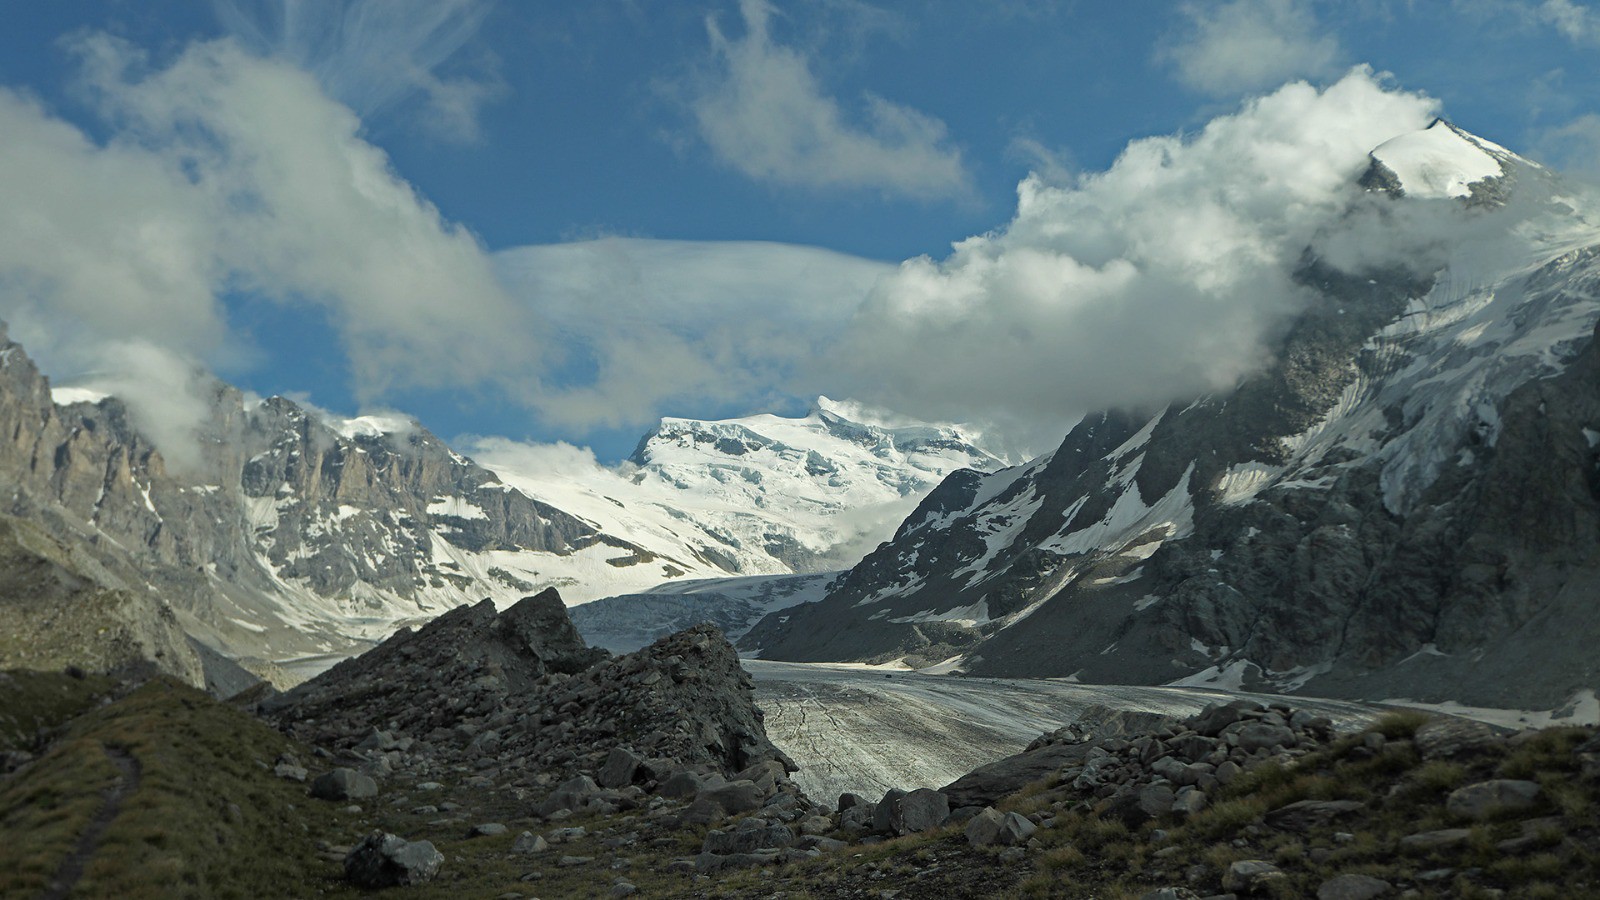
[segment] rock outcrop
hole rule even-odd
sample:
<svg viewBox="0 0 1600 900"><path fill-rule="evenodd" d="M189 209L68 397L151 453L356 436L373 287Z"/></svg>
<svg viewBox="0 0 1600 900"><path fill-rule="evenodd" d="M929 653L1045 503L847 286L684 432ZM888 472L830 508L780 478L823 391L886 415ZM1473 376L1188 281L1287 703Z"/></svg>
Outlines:
<svg viewBox="0 0 1600 900"><path fill-rule="evenodd" d="M582 644L557 593L551 589L498 613L490 601L452 610L417 631L402 631L377 647L262 705L262 710L293 736L341 754L368 772L402 769L421 779L461 765L505 785L545 794L546 812L614 802L628 789L662 787L675 777L688 784L683 796L702 796L732 814L740 784L750 785L752 809L783 787L793 766L768 740L752 701L751 684L731 646L712 627L699 627L663 639L636 653L618 658Z"/></svg>

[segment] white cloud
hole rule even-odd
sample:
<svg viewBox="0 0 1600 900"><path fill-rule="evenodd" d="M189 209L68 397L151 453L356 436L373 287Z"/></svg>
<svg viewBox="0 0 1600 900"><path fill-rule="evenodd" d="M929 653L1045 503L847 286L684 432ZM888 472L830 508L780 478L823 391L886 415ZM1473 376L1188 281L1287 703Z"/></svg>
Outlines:
<svg viewBox="0 0 1600 900"><path fill-rule="evenodd" d="M1579 116L1559 126L1545 130L1538 137L1535 148L1539 155L1564 173L1600 183L1600 115L1589 113Z"/></svg>
<svg viewBox="0 0 1600 900"><path fill-rule="evenodd" d="M262 60L225 41L191 45L168 67L152 71L130 46L104 36L81 42L85 76L114 135L102 144L18 94L0 89L0 193L0 309L56 375L91 372L109 379L121 362L137 357L139 371L157 371L150 354L162 351L177 368L228 362L238 351L220 296L228 291L254 294L272 302L323 308L340 331L361 399L370 401L397 387L495 382L525 388L540 361L538 333L526 311L501 289L485 250L471 233L449 222L393 172L384 153L359 138L360 122L350 110L326 97L311 77L283 63ZM117 348L135 344L144 349L131 357ZM171 409L154 418L171 423Z"/></svg>
<svg viewBox="0 0 1600 900"><path fill-rule="evenodd" d="M491 8L490 0L215 0L218 17L233 36L254 52L286 61L314 75L329 95L352 108L364 119L372 120L419 96L423 103L411 119L428 132L446 139L473 141L481 136L479 114L483 105L504 92L499 80L481 73L443 76L438 71L474 37Z"/></svg>
<svg viewBox="0 0 1600 900"><path fill-rule="evenodd" d="M1301 253L1355 194L1368 151L1391 136L1427 126L1437 106L1430 98L1389 90L1364 67L1323 90L1294 83L1211 122L1193 138L1159 137L1132 142L1110 169L1056 188L1031 177L1020 185L1018 211L1005 229L959 242L946 260L913 259L878 284L845 340L826 360L828 390L878 403L919 418L1008 423L1065 422L1087 409L1158 404L1228 386L1266 360L1270 339L1304 301L1290 275Z"/></svg>
<svg viewBox="0 0 1600 900"><path fill-rule="evenodd" d="M1342 53L1338 39L1320 25L1308 0L1234 0L1221 4L1186 3L1181 9L1186 22L1158 52L1157 59L1171 64L1180 82L1193 89L1211 95L1230 96L1275 87L1295 78L1318 78L1336 73Z"/></svg>
<svg viewBox="0 0 1600 900"><path fill-rule="evenodd" d="M919 199L970 196L970 180L959 150L948 144L945 124L936 118L870 93L865 95L860 115L853 122L838 101L825 92L805 54L772 41L769 29L775 10L764 0L740 0L745 32L741 38L727 38L714 18L707 22L717 70L694 87L690 106L701 137L719 159L753 179L790 186L842 189L867 188Z"/></svg>
<svg viewBox="0 0 1600 900"><path fill-rule="evenodd" d="M580 427L636 425L653 420L666 405L693 411L707 404L741 403L755 410L793 387L795 376L836 341L877 279L893 270L893 266L816 248L757 242L699 242L608 238L573 243L517 248L496 254L497 267L506 285L547 324L550 347L566 357L551 361L558 371L536 402L545 418L555 424Z"/></svg>
<svg viewBox="0 0 1600 900"><path fill-rule="evenodd" d="M1532 11L1538 22L1555 28L1566 37L1576 43L1592 42L1600 38L1600 19L1591 8L1565 0L1545 0Z"/></svg>

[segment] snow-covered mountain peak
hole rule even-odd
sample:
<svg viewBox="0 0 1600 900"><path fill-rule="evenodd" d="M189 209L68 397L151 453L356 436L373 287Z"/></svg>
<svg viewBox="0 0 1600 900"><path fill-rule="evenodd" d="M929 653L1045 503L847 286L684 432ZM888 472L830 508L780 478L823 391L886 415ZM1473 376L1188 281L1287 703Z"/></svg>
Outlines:
<svg viewBox="0 0 1600 900"><path fill-rule="evenodd" d="M1442 119L1436 119L1428 128L1393 137L1370 152L1371 159L1390 177L1382 180L1384 187L1392 192L1419 198L1471 197L1473 184L1505 176L1509 163L1530 163L1503 147L1467 132Z"/></svg>

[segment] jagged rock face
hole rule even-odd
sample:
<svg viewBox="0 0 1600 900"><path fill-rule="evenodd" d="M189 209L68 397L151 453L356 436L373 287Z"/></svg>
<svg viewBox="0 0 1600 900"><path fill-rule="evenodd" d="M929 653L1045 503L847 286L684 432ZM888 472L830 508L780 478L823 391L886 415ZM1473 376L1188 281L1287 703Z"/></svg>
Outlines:
<svg viewBox="0 0 1600 900"><path fill-rule="evenodd" d="M539 586L538 570L545 561L588 553L607 556L630 546L512 488L411 423L352 420L341 431L282 397L254 403L220 382L211 388L209 417L199 427L200 463L182 472L170 471L162 455L143 438L116 397L57 405L47 382L17 343L5 342L0 351L0 470L15 488L3 512L37 523L53 536L173 605L186 629L231 655L273 657L339 650L355 639L381 637L398 621L415 620L488 595L506 603Z"/></svg>
<svg viewBox="0 0 1600 900"><path fill-rule="evenodd" d="M1592 601L1600 570L1600 455L1600 351L1591 339L1600 308L1600 234L1566 208L1540 224L1558 233L1512 264L1457 259L1425 277L1402 268L1344 272L1308 255L1296 277L1316 298L1285 336L1273 363L1232 392L1149 414L1110 412L1084 417L1054 454L999 474L955 476L933 492L888 543L841 579L826 600L763 620L741 644L777 659L960 658L973 674L1071 676L1098 682L1217 684L1377 698L1453 699L1484 705L1552 707L1600 685L1600 665L1588 648L1600 634L1600 609ZM1503 176L1467 183L1416 162L1438 158L1403 142L1376 150L1368 185L1398 205L1429 195L1488 216L1518 190L1554 192L1548 174L1440 122L1420 141L1464 143L1473 166L1499 166Z"/></svg>
<svg viewBox="0 0 1600 900"><path fill-rule="evenodd" d="M368 653L345 662L266 705L267 712L296 737L329 747L350 748L377 729L422 740L437 759L452 763L491 753L503 768L548 776L553 771L600 771L610 750L623 746L646 758L668 758L680 766L706 766L729 775L770 759L792 765L769 743L752 699L751 683L732 648L713 627L704 626L669 636L636 653L618 658L583 644L553 589L498 614L490 602L452 610L415 632L401 632Z"/></svg>

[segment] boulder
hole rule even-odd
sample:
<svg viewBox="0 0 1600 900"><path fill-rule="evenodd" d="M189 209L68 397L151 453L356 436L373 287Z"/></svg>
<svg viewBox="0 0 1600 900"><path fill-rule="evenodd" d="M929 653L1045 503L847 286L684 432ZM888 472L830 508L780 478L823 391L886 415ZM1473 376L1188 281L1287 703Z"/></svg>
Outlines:
<svg viewBox="0 0 1600 900"><path fill-rule="evenodd" d="M369 889L418 884L433 879L444 861L444 856L428 841L409 842L395 835L374 830L351 850L344 860L345 879L362 888Z"/></svg>
<svg viewBox="0 0 1600 900"><path fill-rule="evenodd" d="M378 792L376 782L370 777L347 768L337 768L318 777L313 781L310 791L312 797L333 801L374 797Z"/></svg>
<svg viewBox="0 0 1600 900"><path fill-rule="evenodd" d="M1508 779L1495 779L1465 786L1453 791L1446 800L1446 809L1452 815L1480 820L1490 818L1500 814L1522 811L1536 806L1542 793L1540 786L1536 782Z"/></svg>
<svg viewBox="0 0 1600 900"><path fill-rule="evenodd" d="M633 783L644 761L642 757L628 749L621 747L615 747L608 754L595 779L599 786L609 788L618 788L625 787Z"/></svg>
<svg viewBox="0 0 1600 900"><path fill-rule="evenodd" d="M1318 889L1317 900L1372 900L1389 893L1393 887L1387 882L1371 876L1356 874L1343 874L1327 880Z"/></svg>
<svg viewBox="0 0 1600 900"><path fill-rule="evenodd" d="M1305 800L1292 803L1268 812L1265 817L1266 824L1277 829L1301 833L1326 825L1336 819L1350 814L1363 807L1362 803L1355 801L1329 801Z"/></svg>
<svg viewBox="0 0 1600 900"><path fill-rule="evenodd" d="M1031 821L1015 812L1001 813L990 806L970 819L963 833L971 846L982 847L994 845L1013 846L1025 843L1038 828Z"/></svg>
<svg viewBox="0 0 1600 900"><path fill-rule="evenodd" d="M593 779L585 775L577 775L558 785L538 808L540 815L548 817L553 813L564 810L575 810L597 796L601 790Z"/></svg>
<svg viewBox="0 0 1600 900"><path fill-rule="evenodd" d="M1257 722L1243 726L1237 733L1234 739L1237 746L1249 753L1259 749L1270 749L1276 746L1293 747L1297 744L1298 740L1293 730L1283 725L1276 725Z"/></svg>
<svg viewBox="0 0 1600 900"><path fill-rule="evenodd" d="M1263 890L1268 882L1284 878L1284 873L1276 866L1263 860L1240 860L1230 864L1223 877L1223 886L1226 891L1238 893L1255 893Z"/></svg>
<svg viewBox="0 0 1600 900"><path fill-rule="evenodd" d="M705 800L715 804L728 814L735 814L752 811L759 808L766 795L756 783L746 780L736 780L712 787L703 788L697 796L696 801Z"/></svg>
<svg viewBox="0 0 1600 900"><path fill-rule="evenodd" d="M1213 703L1184 723L1200 735L1207 737L1216 737L1226 728L1242 718L1240 709L1232 705Z"/></svg>
<svg viewBox="0 0 1600 900"><path fill-rule="evenodd" d="M511 848L511 852L518 854L540 853L549 848L549 843L543 836L535 835L531 832L523 831L516 839Z"/></svg>
<svg viewBox="0 0 1600 900"><path fill-rule="evenodd" d="M723 855L750 853L760 850L775 850L789 847L794 841L794 834L782 823L770 823L757 817L740 821L738 827L725 830L713 830L707 833L702 846L702 852Z"/></svg>
<svg viewBox="0 0 1600 900"><path fill-rule="evenodd" d="M702 786L703 782L699 775L687 769L683 769L674 773L661 782L656 792L661 796L670 799L688 799L698 794Z"/></svg>
<svg viewBox="0 0 1600 900"><path fill-rule="evenodd" d="M1415 833L1401 838L1399 844L1402 849L1423 852L1458 846L1466 843L1471 837L1471 830L1463 828L1456 828Z"/></svg>
<svg viewBox="0 0 1600 900"><path fill-rule="evenodd" d="M893 804L906 795L906 792L896 788L890 788L885 793L883 798L874 806L872 821L872 828L875 832L887 834L893 832L892 818Z"/></svg>
<svg viewBox="0 0 1600 900"><path fill-rule="evenodd" d="M508 830L504 824L498 823L483 823L474 827L468 835L470 837L478 837L495 836L506 833Z"/></svg>
<svg viewBox="0 0 1600 900"><path fill-rule="evenodd" d="M1422 757L1427 760L1457 757L1479 753L1493 746L1496 739L1493 729L1481 722L1451 717L1437 717L1426 722L1417 729L1412 739Z"/></svg>
<svg viewBox="0 0 1600 900"><path fill-rule="evenodd" d="M925 787L907 793L892 788L874 810L874 830L886 834L903 835L931 830L940 826L949 816L950 809L948 798L940 792Z"/></svg>

